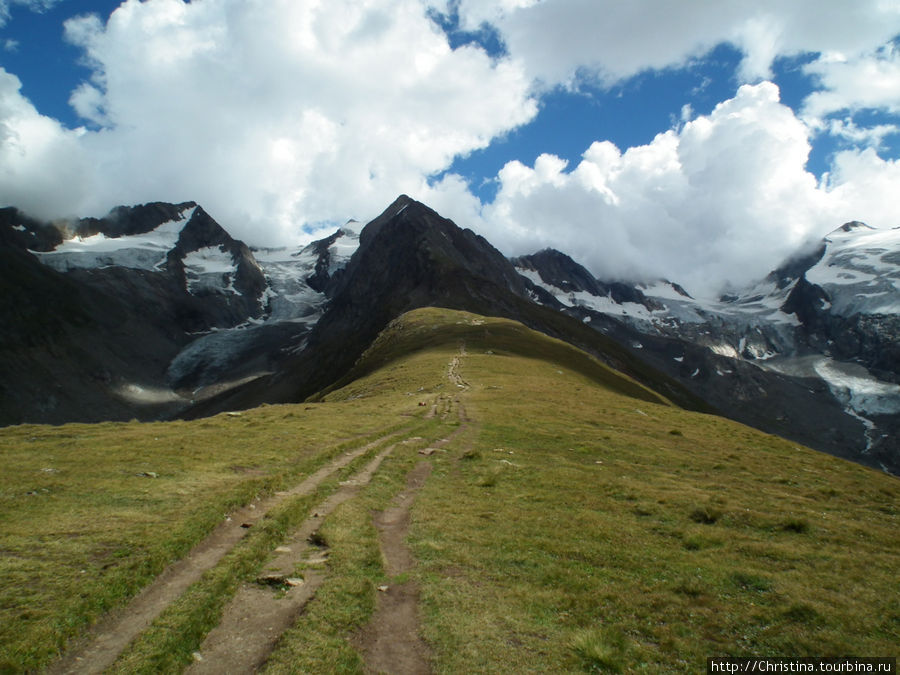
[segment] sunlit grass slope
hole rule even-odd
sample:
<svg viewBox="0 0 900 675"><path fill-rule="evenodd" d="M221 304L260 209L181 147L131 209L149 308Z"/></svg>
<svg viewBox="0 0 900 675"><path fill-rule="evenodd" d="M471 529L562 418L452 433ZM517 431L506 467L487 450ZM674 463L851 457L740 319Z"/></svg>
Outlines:
<svg viewBox="0 0 900 675"><path fill-rule="evenodd" d="M406 315L384 333L356 372L382 366L329 397L373 395L410 371L424 372L444 366L466 345L459 372L471 389L461 397L473 422L448 449L431 457L435 468L414 509L410 543L419 561L418 577L424 598L424 633L433 647L437 672L702 671L711 655L892 655L900 641L900 596L896 591L900 547L897 540L900 487L897 479L717 417L685 412L634 389L613 373L586 364L584 355L508 321L429 309ZM361 528L369 512L356 505L335 516L335 562L352 560L364 546L359 539L342 533ZM300 625L291 657L309 664L338 656L325 648L316 652L308 629ZM329 625L327 609L319 606L319 623L311 626L319 636Z"/></svg>
<svg viewBox="0 0 900 675"><path fill-rule="evenodd" d="M900 643L900 600L897 593L899 484L896 479L716 417L686 412L573 348L506 320L426 308L403 316L386 329L345 380L314 403L270 407L193 422L15 427L0 432L0 671L40 666L72 633L128 596L220 521L230 506L297 481L350 443L394 429L451 441L427 459L435 467L414 506L410 537L422 599L422 632L432 646L435 672L702 671L711 655L891 655ZM270 660L271 672L352 672L362 667L352 638L372 613L383 578L371 516L403 487L405 473L422 458L415 443L398 445L365 491L327 517L321 531L331 550L327 580ZM154 672L153 651L167 651L156 631L146 636L119 672ZM448 365L456 356L463 387L448 380ZM177 647L190 659L190 642Z"/></svg>
<svg viewBox="0 0 900 675"><path fill-rule="evenodd" d="M388 398L327 405L267 406L251 411L190 422L74 424L57 427L29 425L0 429L0 636L0 672L19 672L46 664L63 645L105 611L123 603L172 561L183 555L235 507L294 484L345 449L410 423L408 400L397 397L395 405Z"/></svg>

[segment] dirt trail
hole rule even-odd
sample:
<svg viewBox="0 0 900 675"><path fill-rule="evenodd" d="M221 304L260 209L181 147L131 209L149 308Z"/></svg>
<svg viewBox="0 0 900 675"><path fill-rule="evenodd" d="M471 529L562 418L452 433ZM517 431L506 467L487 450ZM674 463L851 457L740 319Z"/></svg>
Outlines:
<svg viewBox="0 0 900 675"><path fill-rule="evenodd" d="M465 342L460 342L459 349L459 353L452 358L449 364L447 373L449 382L457 388L459 393L467 392L471 388L469 384L461 375L459 371L461 362L461 358L467 355ZM452 413L454 403L460 405L460 400L458 396L451 394L439 394L435 399L426 417L430 419L440 415L441 419L446 420Z"/></svg>
<svg viewBox="0 0 900 675"><path fill-rule="evenodd" d="M379 453L361 470L318 506L310 517L305 520L286 544L276 549L277 556L265 567L265 571L256 584L244 584L227 607L219 625L210 632L199 651L199 659L185 671L192 675L255 672L265 661L283 632L291 626L297 616L325 579L325 574L314 569L304 569L299 575L294 571L300 566L321 564L325 559L322 549L308 541L324 520L336 507L354 497L363 486L367 485L383 460L396 446L392 445Z"/></svg>
<svg viewBox="0 0 900 675"><path fill-rule="evenodd" d="M431 672L429 646L421 637L419 610L419 591L415 580L391 585L379 595L376 610L371 620L354 639L354 644L364 656L366 674L390 673L401 675L423 675ZM429 461L420 461L408 475L406 489L395 496L390 507L374 516L374 523L379 533L379 543L384 560L386 575L393 577L411 571L415 565L415 561L406 543L410 522L410 511L418 492L424 485L433 468ZM450 443L454 437L462 433L471 421L460 398L441 395L438 400L445 405L444 417L450 414L454 404L461 424L450 436L435 443L433 448L439 448ZM459 374L461 358L466 355L465 344L461 342L459 354L453 357L448 367L448 379L465 393L471 387Z"/></svg>
<svg viewBox="0 0 900 675"><path fill-rule="evenodd" d="M370 622L356 638L357 646L363 654L367 673L387 673L420 674L430 673L430 649L420 635L420 623L418 614L419 594L415 581L390 585L379 597L376 610ZM387 575L393 577L413 569L414 560L405 542L410 522L410 509L418 492L424 484L433 467L430 462L422 461L408 474L406 489L395 497L391 507L375 516L374 521L379 533L379 540Z"/></svg>
<svg viewBox="0 0 900 675"><path fill-rule="evenodd" d="M272 508L288 497L309 494L327 477L377 445L400 433L395 432L337 457L292 488L239 509L189 552L186 557L172 564L126 606L111 613L92 629L86 637L77 643L58 661L47 670L50 675L100 673L110 667L129 643L149 626L155 618L205 572L215 566L242 538L251 526L263 517Z"/></svg>

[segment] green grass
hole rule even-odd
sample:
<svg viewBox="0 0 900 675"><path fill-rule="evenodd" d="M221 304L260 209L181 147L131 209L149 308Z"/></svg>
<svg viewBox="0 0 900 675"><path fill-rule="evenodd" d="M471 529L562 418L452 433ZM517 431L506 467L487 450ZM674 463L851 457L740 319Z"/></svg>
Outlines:
<svg viewBox="0 0 900 675"><path fill-rule="evenodd" d="M40 668L103 613L132 597L170 562L182 556L235 507L300 481L343 448L410 422L394 408L374 414L371 405L360 402L353 405L268 406L234 417L226 415L189 423L65 425L61 427L27 425L0 430L0 523L0 673Z"/></svg>
<svg viewBox="0 0 900 675"><path fill-rule="evenodd" d="M229 507L296 480L320 465L342 442L415 422L420 436L447 437L458 428L457 396L473 422L429 460L434 469L413 508L409 542L419 564L411 574L421 589L423 634L431 646L435 672L699 672L713 655L869 655L894 653L900 641L900 598L896 592L900 483L896 479L717 417L687 412L577 350L508 321L428 308L403 316L383 332L347 379L308 405L271 407L189 423L23 427L0 430L0 553L0 671L36 668L107 608L120 604L218 522ZM371 518L404 484L406 472L421 458L416 443L396 448L365 491L327 517L321 531L330 548L327 580L269 661L270 672L361 671L362 663L352 640L374 611L377 584L386 583ZM302 516L307 501L285 507L172 608L118 666L127 672L176 669L215 617L236 583L257 569L267 549ZM448 362L466 345L460 373L471 388L464 392L447 380ZM450 416L416 423L438 397ZM173 647L168 634L197 633ZM179 655L171 661L158 660L168 650Z"/></svg>
<svg viewBox="0 0 900 675"><path fill-rule="evenodd" d="M337 488L339 482L360 469L377 450L391 441L386 441L352 462L323 483L313 493L290 499L274 508L222 561L188 589L179 599L162 612L149 628L129 647L112 668L112 672L131 673L143 673L176 672L191 662L193 652L199 649L207 632L217 625L227 601L231 599L240 584L256 577L272 551L285 540L289 533L301 523L325 497ZM327 539L321 533L316 533L324 544Z"/></svg>

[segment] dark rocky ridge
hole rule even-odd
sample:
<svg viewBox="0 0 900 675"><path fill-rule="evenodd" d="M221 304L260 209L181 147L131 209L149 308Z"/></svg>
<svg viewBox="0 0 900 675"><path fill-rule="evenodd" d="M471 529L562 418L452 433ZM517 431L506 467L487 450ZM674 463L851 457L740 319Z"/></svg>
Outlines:
<svg viewBox="0 0 900 675"><path fill-rule="evenodd" d="M646 382L687 407L706 408L702 402L686 392L681 386L635 359L614 342L561 313L533 303L528 295L528 281L518 274L512 264L482 237L455 225L426 206L403 195L362 230L359 247L338 282L328 309L309 336L306 349L274 374L200 404L184 413L187 417L198 417L229 409L249 407L264 402L299 402L339 380L386 325L402 313L419 307L436 306L516 319L535 329L576 344L637 379Z"/></svg>

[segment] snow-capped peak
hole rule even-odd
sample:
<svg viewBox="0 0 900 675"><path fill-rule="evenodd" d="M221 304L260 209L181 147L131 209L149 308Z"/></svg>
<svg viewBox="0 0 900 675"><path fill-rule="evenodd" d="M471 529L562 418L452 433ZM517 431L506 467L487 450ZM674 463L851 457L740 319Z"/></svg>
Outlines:
<svg viewBox="0 0 900 675"><path fill-rule="evenodd" d="M177 243L181 232L192 217L197 207L193 205L181 211L178 218L162 223L148 232L115 237L99 233L89 236L75 236L65 240L52 251L44 252L33 251L44 263L60 271L76 268L85 268L92 269L113 266L152 270L157 269L166 261L167 254Z"/></svg>

